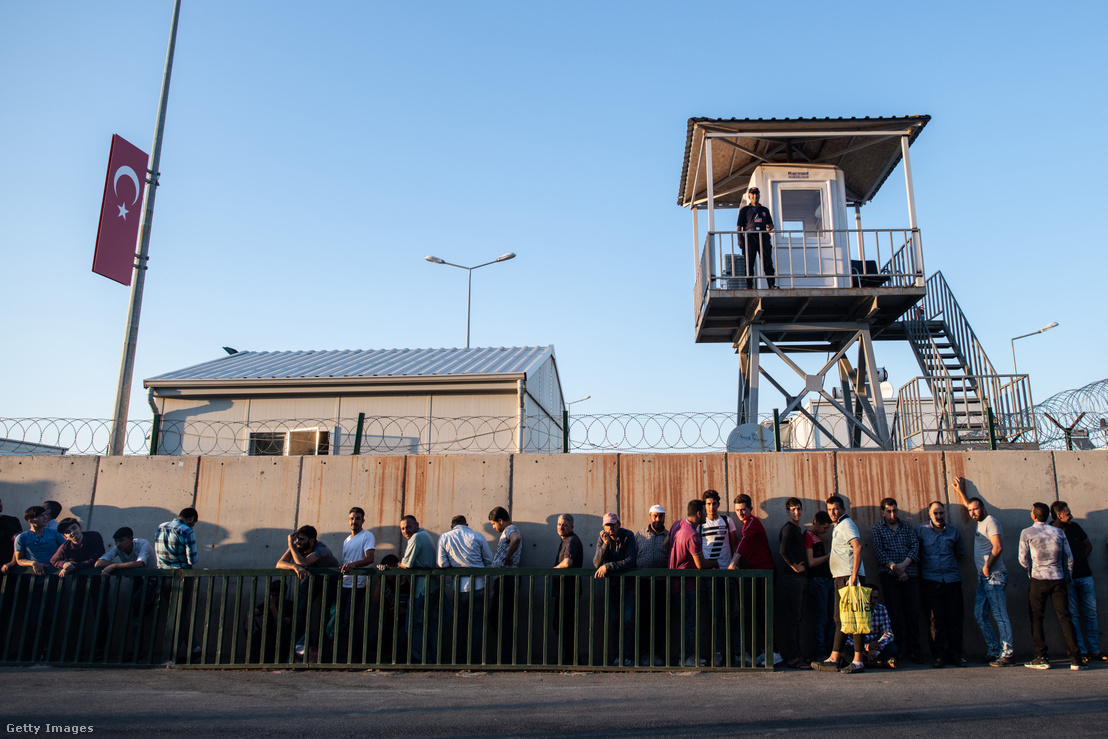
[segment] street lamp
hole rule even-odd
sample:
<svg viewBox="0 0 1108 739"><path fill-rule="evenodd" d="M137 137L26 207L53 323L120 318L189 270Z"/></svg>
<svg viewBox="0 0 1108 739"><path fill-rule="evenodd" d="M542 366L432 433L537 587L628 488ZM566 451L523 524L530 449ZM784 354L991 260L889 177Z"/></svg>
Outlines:
<svg viewBox="0 0 1108 739"><path fill-rule="evenodd" d="M1052 322L1047 325L1035 331L1015 337L1011 339L1011 346L1013 365L1013 374L1018 374L1018 371L1016 367L1016 358L1014 346L1015 339L1016 340L1043 333L1058 326L1058 322Z"/></svg>
<svg viewBox="0 0 1108 739"><path fill-rule="evenodd" d="M466 334L466 349L470 348L470 313L472 286L472 271L478 268L505 261L510 260L516 257L516 253L510 252L498 257L491 261L471 267L451 263L434 256L425 256L426 261L436 264L440 264L457 267L468 271L468 276Z"/></svg>
<svg viewBox="0 0 1108 739"><path fill-rule="evenodd" d="M569 407L574 404L585 401L591 398L591 395L587 395L579 399L564 404L563 411L563 453L569 453Z"/></svg>

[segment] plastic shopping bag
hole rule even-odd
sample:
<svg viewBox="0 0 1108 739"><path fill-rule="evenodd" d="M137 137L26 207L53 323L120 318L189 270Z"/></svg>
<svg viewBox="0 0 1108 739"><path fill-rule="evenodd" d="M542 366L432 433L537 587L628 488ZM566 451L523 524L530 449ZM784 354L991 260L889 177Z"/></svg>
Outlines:
<svg viewBox="0 0 1108 739"><path fill-rule="evenodd" d="M847 585L839 590L841 630L846 634L870 634L872 629L871 616L872 610L870 599L872 589L858 585L852 586Z"/></svg>

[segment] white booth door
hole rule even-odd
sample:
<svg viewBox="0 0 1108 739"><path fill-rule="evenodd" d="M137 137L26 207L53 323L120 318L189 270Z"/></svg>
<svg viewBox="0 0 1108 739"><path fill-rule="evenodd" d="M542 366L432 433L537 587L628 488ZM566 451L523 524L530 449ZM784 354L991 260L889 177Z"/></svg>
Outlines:
<svg viewBox="0 0 1108 739"><path fill-rule="evenodd" d="M775 259L779 286L786 288L804 288L843 287L849 284L848 254L845 250L846 238L836 238L830 213L833 182L809 183L773 182L776 226L778 233L775 238Z"/></svg>

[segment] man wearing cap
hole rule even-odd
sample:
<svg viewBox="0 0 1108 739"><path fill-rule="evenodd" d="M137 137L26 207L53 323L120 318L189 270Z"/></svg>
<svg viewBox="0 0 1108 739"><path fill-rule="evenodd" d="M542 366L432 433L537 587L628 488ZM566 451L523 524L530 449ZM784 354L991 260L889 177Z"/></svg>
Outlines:
<svg viewBox="0 0 1108 739"><path fill-rule="evenodd" d="M756 257L760 252L763 269L770 289L776 288L774 277L775 273L772 255L772 241L768 232L774 231L774 224L768 209L759 204L760 192L757 187L750 187L748 191L748 205L742 207L738 215L737 228L738 232L758 232L753 234L739 233L740 243L745 257L746 271L746 289L753 289L754 283Z"/></svg>
<svg viewBox="0 0 1108 739"><path fill-rule="evenodd" d="M657 667L664 666L666 609L665 577L640 579L638 594L638 604L640 627L641 666L652 664ZM667 512L663 506L655 504L648 510L650 523L636 536L637 562L639 569L667 569L669 565L671 538L665 524Z"/></svg>
<svg viewBox="0 0 1108 739"><path fill-rule="evenodd" d="M606 608L609 627L609 655L612 665L630 667L634 665L632 658L633 617L635 601L634 582L633 578L620 578L614 582L604 583ZM606 513L603 518L603 529L599 535L593 560L596 569L595 578L606 578L636 567L636 543L634 535L622 527L617 513ZM618 639L621 622L623 629L623 640Z"/></svg>

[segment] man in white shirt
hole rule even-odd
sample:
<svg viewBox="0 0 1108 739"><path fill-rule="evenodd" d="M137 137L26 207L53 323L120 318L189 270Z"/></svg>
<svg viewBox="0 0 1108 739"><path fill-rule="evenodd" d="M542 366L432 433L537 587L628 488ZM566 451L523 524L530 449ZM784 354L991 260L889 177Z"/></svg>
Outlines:
<svg viewBox="0 0 1108 739"><path fill-rule="evenodd" d="M840 671L848 674L864 671L864 635L853 634L854 661L840 670L838 664L846 639L840 616L840 601L839 590L847 586L861 585L865 574L862 562L862 544L857 526L847 514L843 498L835 494L827 499L827 511L835 526L833 533L830 565L835 591L834 616L837 627L831 654L826 661L812 663L813 669L824 671Z"/></svg>
<svg viewBox="0 0 1108 739"><path fill-rule="evenodd" d="M513 663L513 647L515 643L515 627L519 606L516 595L516 577L510 575L490 578L490 617L498 632L501 652L497 659L495 646L490 649L496 662ZM491 510L488 517L492 526L500 535L491 567L496 568L518 568L522 552L522 537L505 508L498 506Z"/></svg>
<svg viewBox="0 0 1108 739"><path fill-rule="evenodd" d="M1035 658L1024 666L1040 670L1051 669L1043 629L1043 622L1046 600L1051 599L1065 640L1073 671L1085 670L1086 666L1081 659L1069 607L1067 580L1073 568L1073 556L1065 534L1059 529L1046 524L1051 510L1045 503L1035 502L1030 513L1034 524L1021 532L1019 544L1019 562L1028 572L1030 580L1029 589L1030 613L1035 654Z"/></svg>
<svg viewBox="0 0 1108 739"><path fill-rule="evenodd" d="M106 578L124 569L152 569L156 567L156 557L153 546L148 540L134 537L131 527L122 527L113 534L114 546L109 549L93 565L102 572L102 577ZM153 612L157 590L157 578L129 577L131 589L132 633L128 638L135 640L136 646L141 637L141 621L150 618ZM123 651L126 658L132 654L129 642Z"/></svg>
<svg viewBox="0 0 1108 739"><path fill-rule="evenodd" d="M465 575L455 578L458 608L456 633L458 637L455 656L463 662L481 661L484 627L484 578ZM482 535L469 528L465 515L456 515L451 522L451 530L442 534L439 538L437 553L437 563L440 568L483 568L491 565L493 558L488 542ZM472 651L466 654L466 641L471 629ZM448 628L444 618L444 629Z"/></svg>
<svg viewBox="0 0 1108 739"><path fill-rule="evenodd" d="M362 637L364 630L364 614L367 577L362 574L356 577L346 573L356 570L368 568L373 564L375 556L375 536L368 530L363 528L365 517L364 509L358 507L351 507L348 518L351 533L344 541L342 547L342 564L339 570L343 573L340 606L341 640L348 640L351 646L352 654L360 657ZM339 654L345 657L346 651L340 648Z"/></svg>

